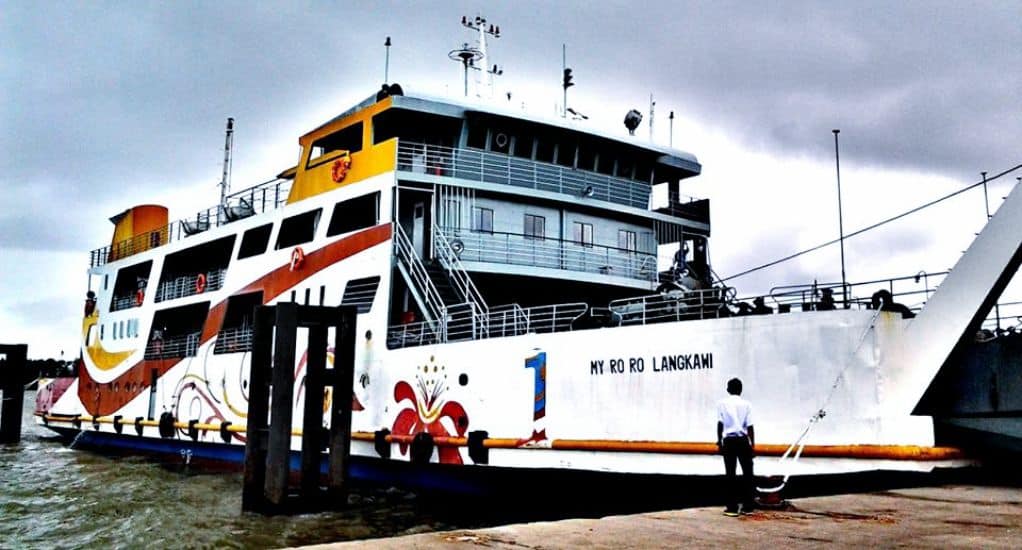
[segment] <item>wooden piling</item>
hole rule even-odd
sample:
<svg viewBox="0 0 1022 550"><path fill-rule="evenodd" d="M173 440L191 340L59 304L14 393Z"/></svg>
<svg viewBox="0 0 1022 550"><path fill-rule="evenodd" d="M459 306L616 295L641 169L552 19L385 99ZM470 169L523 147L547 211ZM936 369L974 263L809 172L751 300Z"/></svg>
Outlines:
<svg viewBox="0 0 1022 550"><path fill-rule="evenodd" d="M266 462L265 497L272 506L281 507L287 495L290 457L294 387L294 370L296 351L296 334L298 323L298 304L285 302L276 305L273 363L271 378L270 421L268 428L268 444Z"/></svg>
<svg viewBox="0 0 1022 550"><path fill-rule="evenodd" d="M291 511L307 511L327 503L338 505L347 502L344 498L323 499L324 493L320 485L324 443L323 416L325 387L332 387L334 396L331 402L327 496L344 495L351 436L351 400L354 370L356 308L350 306L328 307L283 303L257 308L251 367L244 484L242 509L267 513ZM305 369L301 451L298 498L294 500L289 483L295 380L297 330L300 326L309 330ZM327 369L328 330L335 327L335 360L333 369Z"/></svg>
<svg viewBox="0 0 1022 550"><path fill-rule="evenodd" d="M269 406L270 382L275 311L274 307L260 307L255 310L253 333L252 353L249 380L249 395L248 404L242 509L248 511L265 511L267 507L263 493L265 482L266 448Z"/></svg>
<svg viewBox="0 0 1022 550"><path fill-rule="evenodd" d="M350 452L352 414L351 404L353 392L355 344L356 337L355 328L357 309L352 306L342 306L339 313L340 321L335 337L334 367L331 374L334 398L331 405L328 480L327 493L332 502L344 502L347 481Z"/></svg>
<svg viewBox="0 0 1022 550"><path fill-rule="evenodd" d="M3 366L0 370L0 390L2 390L2 406L0 406L0 444L7 443L18 443L21 437L22 411L24 400L24 383L27 354L27 345L22 344L14 345L0 345L0 355L4 356Z"/></svg>

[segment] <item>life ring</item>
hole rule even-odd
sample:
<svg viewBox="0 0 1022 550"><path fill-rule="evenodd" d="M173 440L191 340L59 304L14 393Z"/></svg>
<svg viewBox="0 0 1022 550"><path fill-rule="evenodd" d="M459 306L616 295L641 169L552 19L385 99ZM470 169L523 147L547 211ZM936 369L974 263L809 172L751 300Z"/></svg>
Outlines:
<svg viewBox="0 0 1022 550"><path fill-rule="evenodd" d="M302 265L304 261L305 257L304 250L300 247L296 247L292 252L290 261L289 270L293 272L299 269Z"/></svg>
<svg viewBox="0 0 1022 550"><path fill-rule="evenodd" d="M195 287L196 293L200 294L204 292L207 286L207 279L205 273L200 273L197 277Z"/></svg>
<svg viewBox="0 0 1022 550"><path fill-rule="evenodd" d="M331 170L331 177L334 182L339 183L344 180L351 166L351 158L346 151L344 154L333 163Z"/></svg>
<svg viewBox="0 0 1022 550"><path fill-rule="evenodd" d="M140 306L143 304L144 298L144 292L142 289L138 289L135 296L135 302L136 306Z"/></svg>

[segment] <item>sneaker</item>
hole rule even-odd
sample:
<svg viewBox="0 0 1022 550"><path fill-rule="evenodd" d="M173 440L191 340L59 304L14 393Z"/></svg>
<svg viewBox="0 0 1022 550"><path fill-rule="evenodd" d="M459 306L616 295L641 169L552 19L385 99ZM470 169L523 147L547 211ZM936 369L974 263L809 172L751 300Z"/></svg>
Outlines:
<svg viewBox="0 0 1022 550"><path fill-rule="evenodd" d="M738 517L740 512L729 509L726 509L723 513L723 515L730 517Z"/></svg>
<svg viewBox="0 0 1022 550"><path fill-rule="evenodd" d="M752 513L754 509L754 507L750 505L740 505L739 508L739 514L743 515L747 515Z"/></svg>

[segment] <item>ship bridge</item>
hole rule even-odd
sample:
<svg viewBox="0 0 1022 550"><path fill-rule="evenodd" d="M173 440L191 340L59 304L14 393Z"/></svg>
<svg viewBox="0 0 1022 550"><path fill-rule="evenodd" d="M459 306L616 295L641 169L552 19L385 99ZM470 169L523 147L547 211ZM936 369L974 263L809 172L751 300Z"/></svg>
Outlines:
<svg viewBox="0 0 1022 550"><path fill-rule="evenodd" d="M374 142L397 137L397 220L416 251L428 264L453 252L485 297L498 303L537 304L568 300L599 301L647 293L659 283L658 246L698 238L701 244L691 246L693 265L705 265L705 240L710 234L708 201L680 195L680 181L700 173L701 167L693 155L620 136L584 131L565 119L542 119L499 108L410 96L393 96L391 107L373 117ZM662 184L669 204L651 210L652 189Z"/></svg>

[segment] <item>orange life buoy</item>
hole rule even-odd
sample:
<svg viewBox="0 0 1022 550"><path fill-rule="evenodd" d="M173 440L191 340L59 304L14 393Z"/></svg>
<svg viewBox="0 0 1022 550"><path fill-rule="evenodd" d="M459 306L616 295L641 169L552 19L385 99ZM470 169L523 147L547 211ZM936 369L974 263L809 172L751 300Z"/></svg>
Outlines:
<svg viewBox="0 0 1022 550"><path fill-rule="evenodd" d="M141 306L144 300L144 293L142 289L138 289L136 293L135 300L136 306Z"/></svg>
<svg viewBox="0 0 1022 550"><path fill-rule="evenodd" d="M343 182L351 166L351 158L346 151L342 156L335 161L332 166L331 173L332 180L337 183Z"/></svg>
<svg viewBox="0 0 1022 550"><path fill-rule="evenodd" d="M300 268L304 261L305 255L303 249L300 247L296 247L292 252L290 261L289 270L293 272Z"/></svg>
<svg viewBox="0 0 1022 550"><path fill-rule="evenodd" d="M196 293L200 293L200 294L204 292L207 286L207 279L205 273L200 273L197 277L195 287Z"/></svg>

